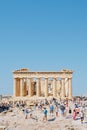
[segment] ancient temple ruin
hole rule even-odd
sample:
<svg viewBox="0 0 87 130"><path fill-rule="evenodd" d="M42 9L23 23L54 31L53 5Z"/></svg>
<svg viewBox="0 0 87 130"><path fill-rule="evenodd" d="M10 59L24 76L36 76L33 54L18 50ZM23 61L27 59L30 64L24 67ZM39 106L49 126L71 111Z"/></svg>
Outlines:
<svg viewBox="0 0 87 130"><path fill-rule="evenodd" d="M19 69L21 70L17 70L13 72L14 82L14 96L17 97L25 97L23 96L31 97L35 95L38 97L44 97L48 98L46 97L51 96L58 98L63 98L63 99L65 98L72 99L72 76L73 72L72 70L68 70L64 69L59 72L31 72L30 70L26 69Z"/></svg>

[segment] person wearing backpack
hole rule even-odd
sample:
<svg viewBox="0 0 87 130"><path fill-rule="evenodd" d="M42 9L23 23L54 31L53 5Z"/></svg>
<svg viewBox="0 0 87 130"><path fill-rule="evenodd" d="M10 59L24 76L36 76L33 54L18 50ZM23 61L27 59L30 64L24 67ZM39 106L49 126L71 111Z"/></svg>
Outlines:
<svg viewBox="0 0 87 130"><path fill-rule="evenodd" d="M43 110L44 114L43 121L46 120L47 122L47 114L48 112L46 108L44 108L44 112Z"/></svg>
<svg viewBox="0 0 87 130"><path fill-rule="evenodd" d="M53 117L54 108L53 104L50 104L49 109L50 107L50 116L52 114Z"/></svg>

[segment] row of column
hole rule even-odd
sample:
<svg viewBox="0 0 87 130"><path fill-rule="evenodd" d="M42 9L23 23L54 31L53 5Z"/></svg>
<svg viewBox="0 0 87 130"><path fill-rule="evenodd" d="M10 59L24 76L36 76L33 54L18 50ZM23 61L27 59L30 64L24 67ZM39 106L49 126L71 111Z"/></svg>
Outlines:
<svg viewBox="0 0 87 130"><path fill-rule="evenodd" d="M19 78L15 78L14 81L14 96L25 96L26 94L26 84L25 79Z"/></svg>
<svg viewBox="0 0 87 130"><path fill-rule="evenodd" d="M32 93L32 78L28 78L27 81L28 93L26 93L26 84L25 79L21 78L17 78L17 80L15 77L14 82L14 96L24 96L28 95L29 97L33 96ZM68 78L67 81L68 89L67 87L68 91L68 98L71 99L72 97L72 78ZM36 91L37 98L38 97L42 96L41 95L41 87L40 78L37 78ZM61 98L64 98L65 96L65 78L63 78L60 80L61 82ZM53 97L57 97L57 82L58 80L55 78L53 78ZM45 86L43 86L44 88L43 87L44 91L44 96L47 97L48 97L48 78L45 78Z"/></svg>
<svg viewBox="0 0 87 130"><path fill-rule="evenodd" d="M68 92L68 98L71 99L72 99L72 78L69 78L66 80L67 81L67 85L68 87L67 86ZM65 96L65 84L66 82L65 83L65 78L63 78L62 81L62 86L61 84L62 88L62 92L61 97L64 98Z"/></svg>

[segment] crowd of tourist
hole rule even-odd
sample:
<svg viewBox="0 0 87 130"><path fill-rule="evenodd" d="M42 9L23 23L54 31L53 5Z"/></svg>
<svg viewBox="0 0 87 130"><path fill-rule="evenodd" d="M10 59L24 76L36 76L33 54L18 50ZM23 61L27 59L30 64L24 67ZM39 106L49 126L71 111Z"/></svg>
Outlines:
<svg viewBox="0 0 87 130"><path fill-rule="evenodd" d="M58 100L54 98L50 99L52 100L46 100L48 99L40 100L32 103L34 104L31 106L32 105L28 105L27 106L26 101L22 101L10 102L5 102L1 101L0 104L0 112L6 111L14 107L21 108L20 110L22 110L25 116L25 119L31 118L36 120L37 122L38 120L38 118L41 118L36 115L36 116L34 115L38 112L36 111L41 111L39 112L43 113L43 119L41 120L45 121L49 120L48 117L49 114L51 118L51 120L55 120L53 119L58 118L61 116L62 117L72 116L71 117L73 120L77 120L77 118L81 120L81 122L82 124L84 120L84 116L85 118L87 115L86 116L87 112L86 105L79 101L79 102L72 100L66 100L68 99L64 100Z"/></svg>
<svg viewBox="0 0 87 130"><path fill-rule="evenodd" d="M47 122L48 118L48 114L52 117L54 117L51 119L57 118L61 115L63 117L67 117L69 114L73 120L75 120L80 119L82 124L84 120L85 115L86 117L87 112L86 105L81 103L82 102L77 103L79 102L75 102L71 100L67 101L69 100L63 100L57 101L54 97L52 100L48 101L47 99L39 101L38 103L34 103L34 106L29 109L27 109L29 108L25 109L25 116L26 114L25 118L28 119L30 116L30 118L34 118L33 111L35 112L37 111L41 111L43 114L43 121L46 120Z"/></svg>

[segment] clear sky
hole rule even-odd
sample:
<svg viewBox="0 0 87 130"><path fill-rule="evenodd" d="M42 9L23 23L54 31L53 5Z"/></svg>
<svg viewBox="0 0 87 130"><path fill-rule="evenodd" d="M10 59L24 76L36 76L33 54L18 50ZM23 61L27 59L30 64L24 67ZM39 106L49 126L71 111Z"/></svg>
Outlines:
<svg viewBox="0 0 87 130"><path fill-rule="evenodd" d="M74 71L73 78L73 95L80 95L87 94L87 0L0 0L0 94L13 94L13 78L12 71L17 69L24 68L28 68L32 71L60 71L62 68L71 69Z"/></svg>

